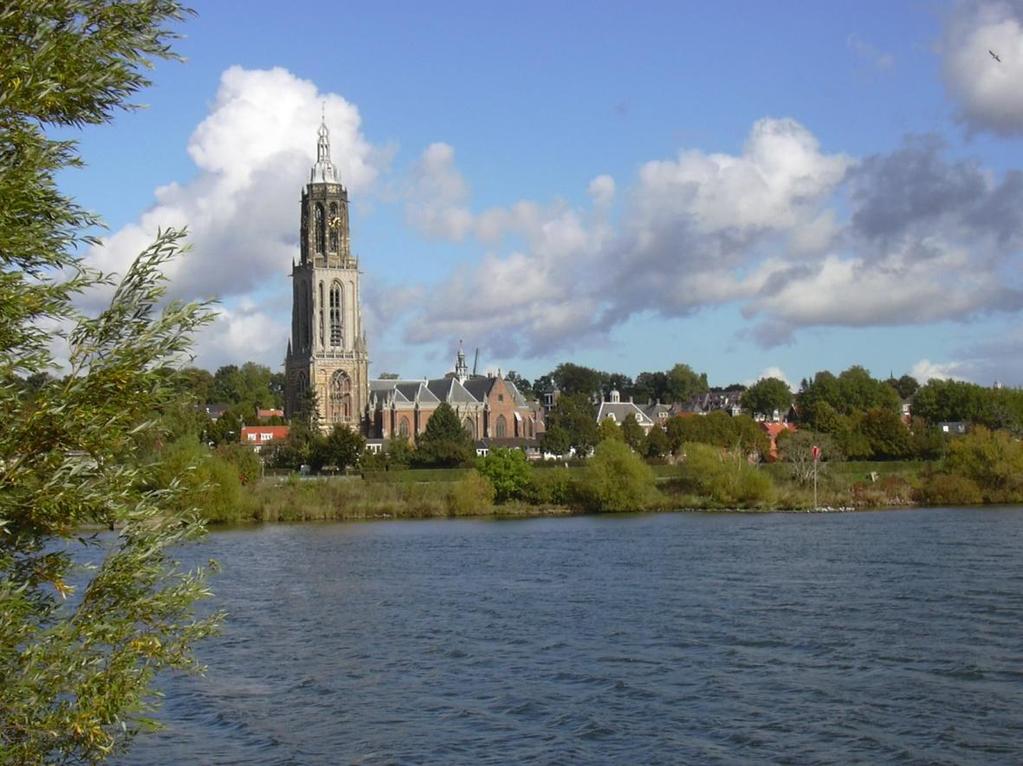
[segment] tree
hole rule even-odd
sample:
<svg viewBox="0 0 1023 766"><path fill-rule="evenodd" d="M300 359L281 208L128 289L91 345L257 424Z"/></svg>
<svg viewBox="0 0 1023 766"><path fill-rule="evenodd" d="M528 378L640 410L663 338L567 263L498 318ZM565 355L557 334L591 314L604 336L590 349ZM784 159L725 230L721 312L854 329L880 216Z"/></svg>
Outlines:
<svg viewBox="0 0 1023 766"><path fill-rule="evenodd" d="M623 436L622 429L613 418L606 418L598 424L598 442L609 440L623 441Z"/></svg>
<svg viewBox="0 0 1023 766"><path fill-rule="evenodd" d="M684 402L696 396L704 394L709 390L706 373L696 373L686 364L679 363L673 366L666 374L666 389L665 393L668 401Z"/></svg>
<svg viewBox="0 0 1023 766"><path fill-rule="evenodd" d="M886 381L890 386L896 390L901 399L911 399L920 387L919 382L911 375L905 374L897 379L892 378Z"/></svg>
<svg viewBox="0 0 1023 766"><path fill-rule="evenodd" d="M342 471L349 467L357 464L365 448L365 439L357 432L344 425L337 424L326 438L319 439L314 442L310 452L310 463L313 469L319 472L326 467L332 467L336 470Z"/></svg>
<svg viewBox="0 0 1023 766"><path fill-rule="evenodd" d="M669 438L664 428L658 425L654 425L647 434L640 452L646 457L650 459L657 459L666 456L671 450Z"/></svg>
<svg viewBox="0 0 1023 766"><path fill-rule="evenodd" d="M781 460L791 464L794 476L799 482L806 483L812 481L815 461L812 448L817 447L820 451L817 461L820 467L830 461L841 459L841 453L830 435L806 430L792 431L787 430L780 433L777 438L778 455Z"/></svg>
<svg viewBox="0 0 1023 766"><path fill-rule="evenodd" d="M0 486L0 764L97 763L124 746L156 698L150 682L163 669L194 667L192 646L214 628L216 617L197 617L193 604L209 593L202 572L180 572L169 548L197 537L203 531L195 511L178 512L181 484L152 489L160 463L143 462L162 413L182 404L164 369L186 357L192 334L212 316L205 305L166 302L162 268L181 253L183 232L166 230L136 258L114 290L109 307L96 317L82 317L72 303L85 290L105 291L112 281L85 267L76 249L93 241L86 232L98 222L57 189L57 174L81 162L74 142L47 138L45 129L106 123L147 81L142 72L156 59L171 57L169 28L186 14L174 0L140 3L69 0L53 3L8 0L0 9L0 250L0 357ZM61 381L46 381L30 399L8 381L56 369L50 326L66 326L68 373ZM104 546L78 536L81 524L119 524L119 534Z"/></svg>
<svg viewBox="0 0 1023 766"><path fill-rule="evenodd" d="M604 385L604 374L594 369L571 363L562 363L549 374L551 378L564 395L580 395L588 399L601 391Z"/></svg>
<svg viewBox="0 0 1023 766"><path fill-rule="evenodd" d="M641 426L639 425L635 415L630 413L623 421L621 428L621 434L625 442L634 450L638 452L642 446L646 435Z"/></svg>
<svg viewBox="0 0 1023 766"><path fill-rule="evenodd" d="M416 463L427 466L450 467L466 464L472 460L475 452L472 440L463 427L456 412L448 403L442 402L431 415L423 432L418 438L416 449L413 458Z"/></svg>
<svg viewBox="0 0 1023 766"><path fill-rule="evenodd" d="M912 441L910 432L898 414L890 410L875 408L865 413L860 423L860 429L869 442L873 457L880 459L903 459L912 455Z"/></svg>
<svg viewBox="0 0 1023 766"><path fill-rule="evenodd" d="M502 503L510 499L517 499L523 497L529 489L532 481L532 469L524 453L518 449L497 448L490 451L488 455L477 460L477 469L482 476L489 480L494 489L497 503Z"/></svg>
<svg viewBox="0 0 1023 766"><path fill-rule="evenodd" d="M742 405L752 416L760 415L770 418L775 410L784 415L790 407L792 400L792 394L786 382L774 377L767 377L759 380L742 393Z"/></svg>
<svg viewBox="0 0 1023 766"><path fill-rule="evenodd" d="M564 454L573 448L579 457L585 457L599 440L594 408L585 394L569 394L561 396L547 418L547 433L544 441L545 447L555 454ZM560 450L552 449L556 446L565 448Z"/></svg>

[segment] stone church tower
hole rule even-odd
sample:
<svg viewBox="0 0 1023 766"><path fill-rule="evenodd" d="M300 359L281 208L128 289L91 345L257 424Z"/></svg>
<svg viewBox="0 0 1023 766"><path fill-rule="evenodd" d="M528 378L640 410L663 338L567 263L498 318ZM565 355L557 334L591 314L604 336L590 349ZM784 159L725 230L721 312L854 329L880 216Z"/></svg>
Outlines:
<svg viewBox="0 0 1023 766"><path fill-rule="evenodd" d="M285 407L288 418L296 414L310 389L314 392L320 428L327 432L339 423L360 431L369 393L367 343L362 325L358 262L351 252L348 195L331 160L328 129L323 121L318 130L317 158L301 198L301 261L292 268L293 290L292 329L285 362L286 380Z"/></svg>

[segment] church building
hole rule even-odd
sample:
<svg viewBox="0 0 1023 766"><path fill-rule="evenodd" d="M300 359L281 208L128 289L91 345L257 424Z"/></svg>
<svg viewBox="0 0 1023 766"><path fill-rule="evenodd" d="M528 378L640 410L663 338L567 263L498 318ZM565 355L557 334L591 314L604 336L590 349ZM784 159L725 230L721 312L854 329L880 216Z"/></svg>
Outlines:
<svg viewBox="0 0 1023 766"><path fill-rule="evenodd" d="M331 159L328 127L322 121L318 133L317 158L301 196L300 261L292 266L293 296L292 327L285 362L286 383L285 406L287 418L294 417L311 391L314 395L320 428L327 432L340 423L361 431L369 393L367 344L362 324L358 261L351 251L348 194Z"/></svg>

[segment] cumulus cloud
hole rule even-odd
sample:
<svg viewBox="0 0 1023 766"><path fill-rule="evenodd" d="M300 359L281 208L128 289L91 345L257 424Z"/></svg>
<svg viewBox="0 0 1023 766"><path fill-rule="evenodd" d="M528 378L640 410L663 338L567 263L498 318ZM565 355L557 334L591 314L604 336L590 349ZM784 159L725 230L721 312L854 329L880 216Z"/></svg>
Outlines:
<svg viewBox="0 0 1023 766"><path fill-rule="evenodd" d="M409 188L406 194L406 220L427 236L458 241L464 238L473 225L473 216L465 206L469 193L468 185L454 163L454 149L446 143L433 143L424 151L412 170Z"/></svg>
<svg viewBox="0 0 1023 766"><path fill-rule="evenodd" d="M211 111L190 137L188 151L199 173L188 183L171 183L156 190L156 203L135 222L114 233L89 253L86 260L99 268L120 273L160 227L189 225L194 256L174 263L173 284L178 294L228 296L245 293L285 271L296 251L298 211L297 193L315 157L315 135L312 127L318 124L322 105L331 131L332 151L343 181L355 195L368 187L378 175L373 149L360 132L361 119L356 107L336 94L321 94L312 82L300 79L283 69L254 70L232 67L224 72Z"/></svg>
<svg viewBox="0 0 1023 766"><path fill-rule="evenodd" d="M949 18L941 48L943 76L947 91L957 106L959 117L971 131L985 131L1008 136L1023 133L1023 90L1019 87L1023 73L1023 2L983 1L961 3Z"/></svg>
<svg viewBox="0 0 1023 766"><path fill-rule="evenodd" d="M924 358L913 365L910 371L910 375L923 384L933 379L942 380L952 379L957 380L965 380L966 378L959 374L960 364L955 362L937 363Z"/></svg>
<svg viewBox="0 0 1023 766"><path fill-rule="evenodd" d="M638 313L680 318L717 304L736 304L751 322L745 333L765 347L788 342L804 327L900 325L971 319L989 312L1017 312L1023 305L1016 250L1023 241L1023 175L1013 171L1000 178L973 161L949 161L943 143L932 137L910 137L892 152L856 160L840 153L826 153L810 130L791 119L764 119L755 123L740 154L683 151L673 158L646 162L622 195L621 214L612 224L605 216L608 201L618 193L611 178L599 177L588 186L591 204L578 207L522 201L475 215L472 234L493 249L478 264L461 267L416 309L405 337L415 343L434 337L473 337L504 351L538 355L605 337L610 329ZM513 232L526 243L507 252L500 251L501 237Z"/></svg>
<svg viewBox="0 0 1023 766"><path fill-rule="evenodd" d="M320 92L312 82L298 78L284 69L250 70L235 66L225 71L208 114L189 138L188 153L197 168L193 180L161 186L155 193L155 203L134 222L113 233L87 253L86 262L104 271L123 273L134 257L152 241L158 228L189 226L192 253L170 264L171 292L176 297L218 296L228 302L264 287L286 294L289 288L285 276L296 253L299 215L298 191L308 179L309 168L315 159L316 131L323 110L330 132L332 154L343 182L355 196L366 191L376 180L383 155L362 136L359 109L339 95ZM235 359L256 359L272 330L275 352L265 360L281 358L288 331L264 315L244 307L223 310L222 319L199 340L200 356L224 358L233 342ZM96 294L87 298L97 305L107 296Z"/></svg>

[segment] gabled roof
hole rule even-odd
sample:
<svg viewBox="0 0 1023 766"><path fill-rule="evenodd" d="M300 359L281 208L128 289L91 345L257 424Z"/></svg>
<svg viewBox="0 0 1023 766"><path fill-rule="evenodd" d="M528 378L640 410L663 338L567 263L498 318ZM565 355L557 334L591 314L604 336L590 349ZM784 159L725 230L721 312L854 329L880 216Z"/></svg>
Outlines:
<svg viewBox="0 0 1023 766"><path fill-rule="evenodd" d="M464 387L468 391L479 401L485 401L497 378L485 377L476 377L465 380Z"/></svg>
<svg viewBox="0 0 1023 766"><path fill-rule="evenodd" d="M631 402L612 402L602 401L596 419L598 423L605 419L613 416L615 422L621 424L629 415L633 415L639 425L653 425L653 420L649 417L635 404Z"/></svg>
<svg viewBox="0 0 1023 766"><path fill-rule="evenodd" d="M470 404L482 404L456 377L427 380L427 387L439 401L444 401L454 406Z"/></svg>

